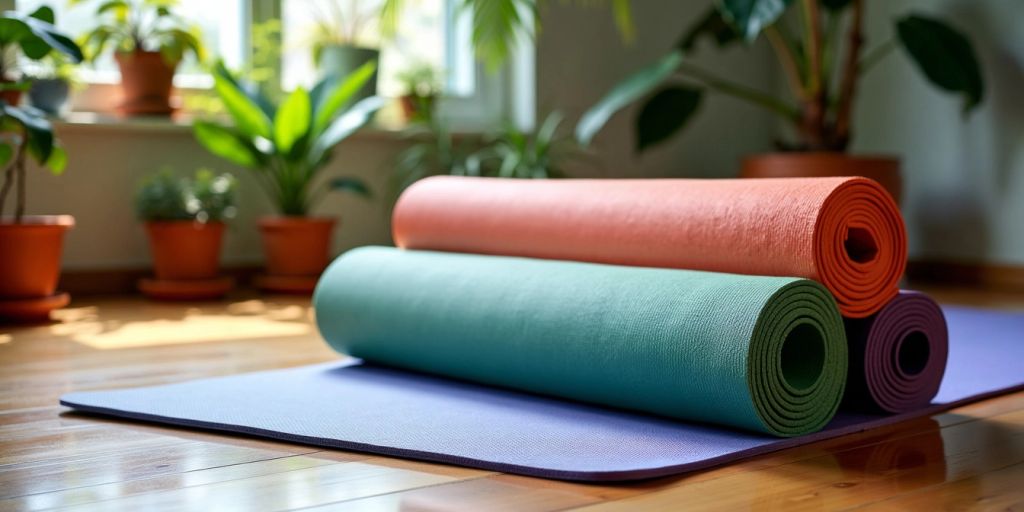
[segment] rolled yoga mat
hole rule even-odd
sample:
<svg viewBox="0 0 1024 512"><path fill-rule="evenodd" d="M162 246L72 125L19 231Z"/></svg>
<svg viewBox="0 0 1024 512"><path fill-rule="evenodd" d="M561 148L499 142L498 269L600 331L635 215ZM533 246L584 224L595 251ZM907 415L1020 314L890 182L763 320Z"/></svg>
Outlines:
<svg viewBox="0 0 1024 512"><path fill-rule="evenodd" d="M637 413L346 360L308 366L205 379L144 388L74 392L61 397L61 403L82 412L251 435L330 448L369 452L551 478L594 481L634 480L681 473L722 465L765 453L935 413L1001 393L1024 389L1020 361L1024 359L1024 313L990 311L944 306L949 328L949 363L940 391L931 405L903 414L871 414L840 410L826 429L810 435L788 438ZM86 385L102 388L101 381Z"/></svg>
<svg viewBox="0 0 1024 512"><path fill-rule="evenodd" d="M929 296L918 292L901 291L898 296L887 304L876 315L863 319L845 319L849 349L849 374L843 406L862 410L898 413L917 409L929 404L938 391L947 363L948 339L946 322L941 309Z"/></svg>
<svg viewBox="0 0 1024 512"><path fill-rule="evenodd" d="M907 251L904 225L897 206L885 190L875 182L862 178L842 178L701 180L689 179L641 180L523 180L440 176L421 180L402 193L393 214L393 234L396 244L403 248L508 255L654 267L679 268L743 274L804 277L823 283L834 295L844 317L860 318L872 315L897 294L897 284L904 271Z"/></svg>
<svg viewBox="0 0 1024 512"><path fill-rule="evenodd" d="M810 280L505 257L367 247L350 251L336 260L323 274L314 299L320 333L336 351L381 364L515 389L683 419L727 425L782 436L795 436L819 430L834 416L845 384L847 363L845 335L835 301L821 285Z"/></svg>

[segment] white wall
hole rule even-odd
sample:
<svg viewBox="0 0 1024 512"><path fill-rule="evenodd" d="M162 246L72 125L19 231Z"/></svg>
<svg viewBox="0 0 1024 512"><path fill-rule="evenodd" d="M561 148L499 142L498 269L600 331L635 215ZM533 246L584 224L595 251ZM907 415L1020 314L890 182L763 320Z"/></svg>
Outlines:
<svg viewBox="0 0 1024 512"><path fill-rule="evenodd" d="M905 182L904 207L909 232L911 257L935 260L955 260L1024 265L1024 2L1017 0L898 0L869 2L869 47L891 35L893 18L913 11L939 16L970 35L981 60L987 87L984 104L965 120L961 117L959 99L932 88L900 49L864 78L856 119L854 150L861 153L878 152L902 155Z"/></svg>

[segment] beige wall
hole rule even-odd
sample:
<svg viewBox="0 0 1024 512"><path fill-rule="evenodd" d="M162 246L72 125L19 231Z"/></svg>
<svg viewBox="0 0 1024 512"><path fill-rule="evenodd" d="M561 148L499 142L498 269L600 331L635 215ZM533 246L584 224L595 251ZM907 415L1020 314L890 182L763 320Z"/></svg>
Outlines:
<svg viewBox="0 0 1024 512"><path fill-rule="evenodd" d="M902 50L889 57L862 81L862 92L856 118L855 151L892 153L902 156L905 180L904 205L912 257L943 260L949 259L1019 265L1024 264L1024 2L1017 0L901 0L869 3L869 41L880 42L892 33L891 20L896 16L915 11L941 16L971 36L983 66L987 86L985 103L963 121L958 99L931 88Z"/></svg>

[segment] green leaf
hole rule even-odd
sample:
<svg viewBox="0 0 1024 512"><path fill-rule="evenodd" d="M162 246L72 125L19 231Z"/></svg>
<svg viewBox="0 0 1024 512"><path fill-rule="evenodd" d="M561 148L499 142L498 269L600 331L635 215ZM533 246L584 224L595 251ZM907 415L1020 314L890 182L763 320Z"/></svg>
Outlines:
<svg viewBox="0 0 1024 512"><path fill-rule="evenodd" d="M53 24L34 17L29 17L22 19L33 36L25 37L20 41L20 45L27 56L37 60L42 58L52 49L57 51L67 56L74 62L81 62L84 58L81 48L70 38L60 32Z"/></svg>
<svg viewBox="0 0 1024 512"><path fill-rule="evenodd" d="M654 63L628 77L617 85L596 104L583 114L576 127L576 137L581 145L588 145L613 114L645 95L676 71L683 58L679 51L672 51L664 56Z"/></svg>
<svg viewBox="0 0 1024 512"><path fill-rule="evenodd" d="M357 178L347 177L337 177L331 179L328 183L328 187L334 191L346 191L365 198L372 197L372 193L368 186L361 180Z"/></svg>
<svg viewBox="0 0 1024 512"><path fill-rule="evenodd" d="M218 60L213 66L211 74L226 80L240 90L254 103L258 105L268 118L275 118L275 107L270 101L259 89L256 85L238 80L232 74L226 67L222 60Z"/></svg>
<svg viewBox="0 0 1024 512"><path fill-rule="evenodd" d="M528 0L463 0L462 9L472 9L472 25L471 38L477 58L484 63L489 72L495 72L502 66L516 43L516 38L527 34L531 16L535 20L537 16L536 3Z"/></svg>
<svg viewBox="0 0 1024 512"><path fill-rule="evenodd" d="M29 153L38 163L43 164L50 158L54 147L54 137L51 124L43 112L31 107L21 107L2 105L3 113L24 127L28 141L28 147Z"/></svg>
<svg viewBox="0 0 1024 512"><path fill-rule="evenodd" d="M197 120L193 127L195 138L210 152L240 166L251 168L258 168L262 162L262 157L258 151L242 137L230 129L212 122Z"/></svg>
<svg viewBox="0 0 1024 512"><path fill-rule="evenodd" d="M717 5L724 18L730 22L733 26L743 37L748 42L755 40L762 30L775 22L792 2L792 0L718 0Z"/></svg>
<svg viewBox="0 0 1024 512"><path fill-rule="evenodd" d="M950 92L959 93L963 98L963 110L965 114L981 103L984 95L984 84L979 64L970 41L962 34L940 20L910 14L898 21L896 27L899 40L929 81L938 87Z"/></svg>
<svg viewBox="0 0 1024 512"><path fill-rule="evenodd" d="M311 164L319 162L325 153L368 122L376 111L380 109L387 102L382 98L374 96L360 101L330 124L315 141L309 157Z"/></svg>
<svg viewBox="0 0 1024 512"><path fill-rule="evenodd" d="M55 17L53 9L45 5L42 5L28 16L36 19L41 20L52 25L55 23Z"/></svg>
<svg viewBox="0 0 1024 512"><path fill-rule="evenodd" d="M612 8L615 21L620 34L625 41L629 42L633 40L635 36L635 26L633 18L632 9L630 0L612 0Z"/></svg>
<svg viewBox="0 0 1024 512"><path fill-rule="evenodd" d="M670 86L662 89L650 97L642 107L636 120L636 130L638 135L636 151L641 152L653 145L663 141L671 136L687 122L697 110L702 96L702 90L678 86Z"/></svg>
<svg viewBox="0 0 1024 512"><path fill-rule="evenodd" d="M312 133L317 134L322 133L343 108L349 103L352 98L374 74L377 64L374 60L366 63L343 79L335 76L328 77L317 84L311 96L311 102L314 110L314 122Z"/></svg>
<svg viewBox="0 0 1024 512"><path fill-rule="evenodd" d="M233 83L218 74L214 74L214 87L225 107L234 120L237 127L241 133L248 137L262 137L268 139L272 138L272 127L270 119L264 111Z"/></svg>
<svg viewBox="0 0 1024 512"><path fill-rule="evenodd" d="M739 34L722 16L721 12L713 6L708 9L705 15L689 27L677 46L684 52L690 52L702 38L712 38L716 43L719 49L741 40Z"/></svg>
<svg viewBox="0 0 1024 512"><path fill-rule="evenodd" d="M68 160L67 152L60 145L55 145L51 153L50 157L46 160L45 165L51 172L54 175L62 175L66 168Z"/></svg>
<svg viewBox="0 0 1024 512"><path fill-rule="evenodd" d="M303 87L298 87L287 97L280 107L274 120L274 139L280 152L285 153L289 152L296 141L308 133L310 127L311 113L311 104L309 95Z"/></svg>

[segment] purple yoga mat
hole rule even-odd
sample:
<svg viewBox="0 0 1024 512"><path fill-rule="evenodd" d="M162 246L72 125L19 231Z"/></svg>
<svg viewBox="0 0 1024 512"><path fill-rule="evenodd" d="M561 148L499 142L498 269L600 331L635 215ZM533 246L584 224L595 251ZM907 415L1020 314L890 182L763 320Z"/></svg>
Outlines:
<svg viewBox="0 0 1024 512"><path fill-rule="evenodd" d="M923 293L911 291L901 291L898 296L883 307L878 313L863 319L844 319L849 349L849 367L847 384L842 407L869 412L901 413L927 406L938 392L947 363L948 342L947 327L942 311L935 301Z"/></svg>
<svg viewBox="0 0 1024 512"><path fill-rule="evenodd" d="M948 368L933 405L892 416L841 411L826 429L813 435L786 439L620 411L353 362L342 362L216 378L155 387L67 394L60 402L81 411L177 425L233 432L321 446L413 458L551 478L597 481L633 480L685 472L715 466L760 454L934 413L1001 393L1024 388L1024 374L1019 367L1024 355L1024 314L945 307L950 336Z"/></svg>

